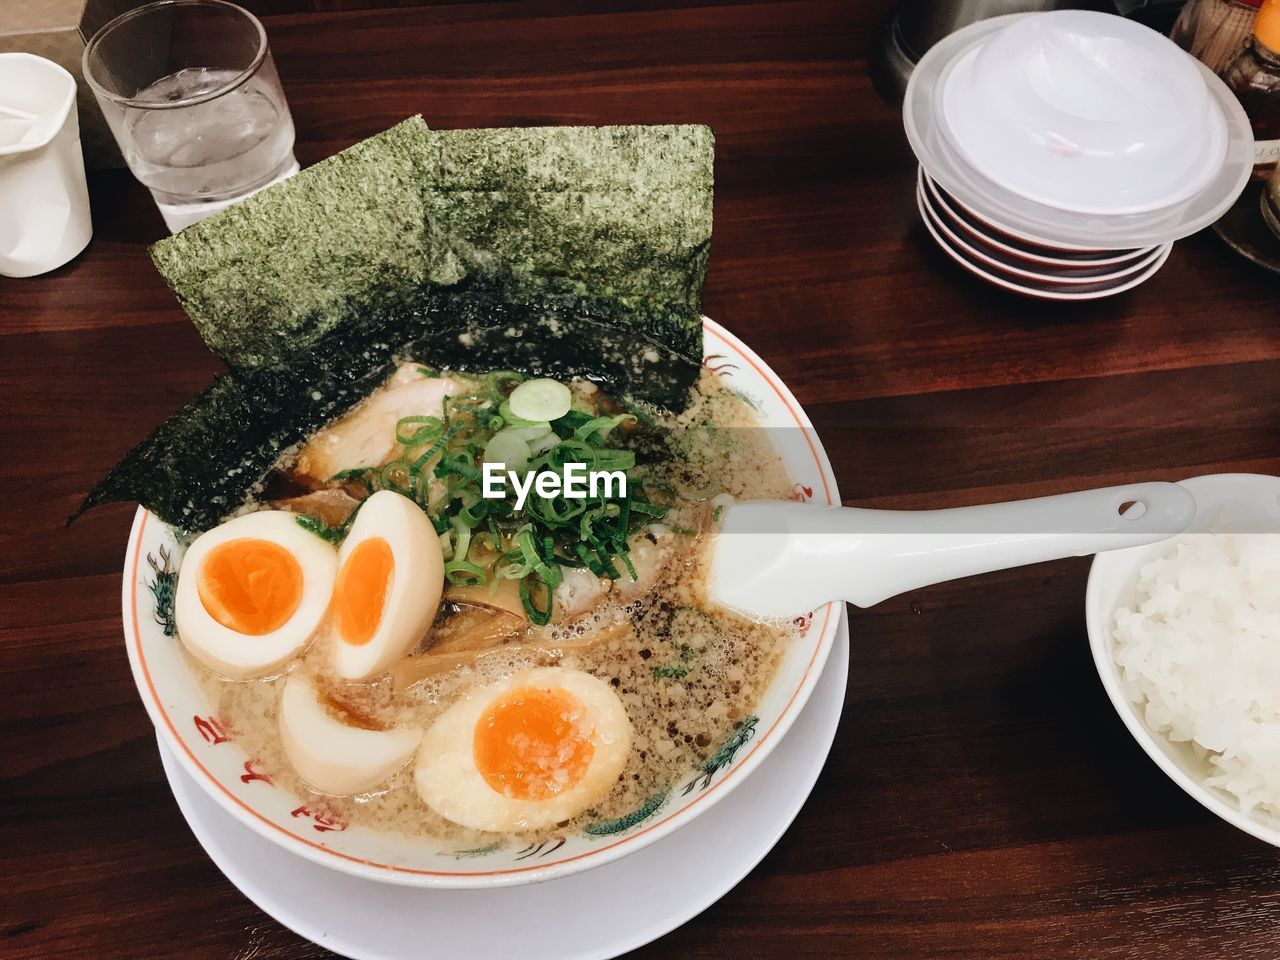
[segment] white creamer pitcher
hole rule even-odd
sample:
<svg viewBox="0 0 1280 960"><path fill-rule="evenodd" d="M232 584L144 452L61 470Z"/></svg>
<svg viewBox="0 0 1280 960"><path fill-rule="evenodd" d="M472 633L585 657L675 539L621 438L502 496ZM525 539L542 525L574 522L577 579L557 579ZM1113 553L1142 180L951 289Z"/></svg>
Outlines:
<svg viewBox="0 0 1280 960"><path fill-rule="evenodd" d="M91 237L92 230L76 106L76 85L71 73L47 59L24 53L0 53L0 276L27 277L44 273L68 262L84 249Z"/></svg>

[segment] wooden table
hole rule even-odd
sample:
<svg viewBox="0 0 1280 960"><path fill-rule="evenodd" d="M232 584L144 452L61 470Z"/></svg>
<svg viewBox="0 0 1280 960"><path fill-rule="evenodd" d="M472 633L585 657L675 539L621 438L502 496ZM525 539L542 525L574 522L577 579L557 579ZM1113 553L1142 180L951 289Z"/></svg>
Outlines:
<svg viewBox="0 0 1280 960"><path fill-rule="evenodd" d="M864 53L886 3L470 3L351 12L370 0L260 0L299 133L299 158L309 164L418 111L434 126L687 121L713 124L718 136L715 242L705 309L751 343L793 387L823 434L848 504L886 507L953 505L1227 470L1280 473L1280 290L1275 279L1233 256L1209 234L1183 241L1159 276L1133 293L1093 305L1047 306L1013 298L963 276L923 235L912 198L914 170L896 112L870 91ZM1216 820L1165 779L1131 739L1107 702L1090 661L1081 609L1088 560L1073 560L927 589L852 614L853 654L845 712L832 759L797 822L749 879L700 917L641 952L643 957L1272 958L1280 955L1280 855ZM0 469L6 516L0 528L0 653L3 783L0 955L10 958L293 960L327 955L262 915L219 874L196 843L171 798L120 641L119 572L131 507L100 508L67 531L62 522L94 481L150 428L208 382L217 367L145 255L164 229L147 195L125 172L92 176L96 240L76 262L38 280L0 280Z"/></svg>

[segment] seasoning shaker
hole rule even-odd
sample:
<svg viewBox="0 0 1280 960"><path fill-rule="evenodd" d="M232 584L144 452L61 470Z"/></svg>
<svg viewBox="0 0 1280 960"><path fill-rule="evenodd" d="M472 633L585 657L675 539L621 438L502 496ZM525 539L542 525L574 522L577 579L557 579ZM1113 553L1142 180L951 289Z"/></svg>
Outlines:
<svg viewBox="0 0 1280 960"><path fill-rule="evenodd" d="M1280 163L1280 0L1266 0L1259 11L1248 46L1231 61L1222 73L1223 80L1240 101L1251 122L1256 145L1253 180L1265 181Z"/></svg>
<svg viewBox="0 0 1280 960"><path fill-rule="evenodd" d="M1249 42L1254 21L1262 0L1188 0L1169 34L1170 39L1199 59L1215 72L1220 73Z"/></svg>

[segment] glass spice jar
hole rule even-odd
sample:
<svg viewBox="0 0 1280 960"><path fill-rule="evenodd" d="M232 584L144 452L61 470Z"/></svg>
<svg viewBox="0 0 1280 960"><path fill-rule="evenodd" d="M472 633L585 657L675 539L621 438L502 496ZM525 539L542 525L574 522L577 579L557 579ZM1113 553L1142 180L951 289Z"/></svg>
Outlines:
<svg viewBox="0 0 1280 960"><path fill-rule="evenodd" d="M1259 11L1250 44L1227 66L1222 75L1224 81L1240 101L1251 122L1256 145L1253 179L1257 181L1267 180L1280 161L1280 0L1266 0Z"/></svg>
<svg viewBox="0 0 1280 960"><path fill-rule="evenodd" d="M1200 60L1216 73L1220 73L1249 42L1255 18L1262 0L1188 0L1170 32L1171 39Z"/></svg>

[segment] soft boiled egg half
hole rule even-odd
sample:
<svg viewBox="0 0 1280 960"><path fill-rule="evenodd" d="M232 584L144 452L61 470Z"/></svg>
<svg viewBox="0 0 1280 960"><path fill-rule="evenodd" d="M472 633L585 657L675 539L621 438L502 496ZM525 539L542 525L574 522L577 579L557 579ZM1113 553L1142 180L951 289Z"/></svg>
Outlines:
<svg viewBox="0 0 1280 960"><path fill-rule="evenodd" d="M199 536L188 549L181 565L175 597L175 616L178 635L190 654L214 672L229 679L251 679L269 675L307 646L328 609L338 564L335 548L298 525L294 514L282 511L263 511L240 516Z"/></svg>
<svg viewBox="0 0 1280 960"><path fill-rule="evenodd" d="M378 491L364 501L338 554L339 567L334 587L331 615L335 670L340 677L353 682L377 677L420 641L430 628L439 607L444 583L444 564L440 541L428 517L414 501L392 491Z"/></svg>
<svg viewBox="0 0 1280 960"><path fill-rule="evenodd" d="M608 684L588 674L564 668L550 667L530 670L475 690L445 711L425 733L413 773L420 797L437 813L458 824L485 831L525 831L545 828L572 818L606 795L627 763L633 732L621 700Z"/></svg>
<svg viewBox="0 0 1280 960"><path fill-rule="evenodd" d="M306 783L322 793L344 796L366 792L392 776L407 762L421 739L421 731L416 729L376 727L333 701L322 697L311 680L294 674L286 680L279 709L279 727L286 756L296 772Z"/></svg>

